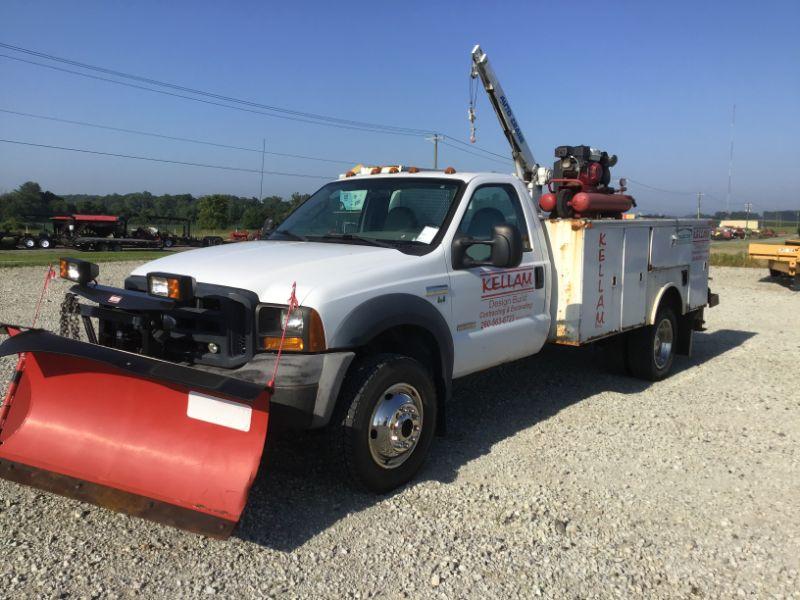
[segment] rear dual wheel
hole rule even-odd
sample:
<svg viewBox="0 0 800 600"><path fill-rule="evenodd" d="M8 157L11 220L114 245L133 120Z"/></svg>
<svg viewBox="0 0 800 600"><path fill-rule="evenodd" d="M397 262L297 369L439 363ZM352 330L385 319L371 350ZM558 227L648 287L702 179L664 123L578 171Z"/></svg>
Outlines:
<svg viewBox="0 0 800 600"><path fill-rule="evenodd" d="M638 378L650 381L658 381L665 378L669 374L674 360L677 342L677 319L673 309L667 306L661 306L658 311L653 325L646 326L631 332L627 338L627 356L628 368L631 374Z"/></svg>
<svg viewBox="0 0 800 600"><path fill-rule="evenodd" d="M334 460L340 465L354 487L377 493L385 493L406 483L417 473L424 461L432 443L437 413L435 388L430 373L417 360L397 354L381 354L359 360L351 369L344 383L331 427L331 443Z"/></svg>

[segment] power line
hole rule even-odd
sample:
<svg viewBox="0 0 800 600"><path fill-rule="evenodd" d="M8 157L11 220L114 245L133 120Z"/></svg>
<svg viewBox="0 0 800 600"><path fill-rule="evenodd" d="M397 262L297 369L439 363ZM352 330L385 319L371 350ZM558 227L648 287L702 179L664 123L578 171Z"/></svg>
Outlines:
<svg viewBox="0 0 800 600"><path fill-rule="evenodd" d="M370 123L281 108L178 85L149 78L86 64L0 42L0 47L27 54L83 68L177 90L263 109L256 110L184 95L81 72L5 54L0 54L1 57L79 76L103 81L133 88L233 109L306 123L377 133L418 137L434 134L433 130L419 129ZM502 158L506 156L468 143L452 136L446 136L453 141L469 147L473 150Z"/></svg>
<svg viewBox="0 0 800 600"><path fill-rule="evenodd" d="M18 52L77 67L161 87L165 87L201 96L210 97L228 102L245 105L270 111L321 121L374 129L381 129L412 133L416 135L428 135L432 132L427 130L364 122L355 120L345 119L273 106L175 84L124 72L88 64L8 44L0 42L0 47Z"/></svg>
<svg viewBox="0 0 800 600"><path fill-rule="evenodd" d="M627 176L626 180L639 186L664 193L679 195L694 195L698 192L690 191L682 191L670 190L649 185L632 179Z"/></svg>
<svg viewBox="0 0 800 600"><path fill-rule="evenodd" d="M67 119L0 108L0 112L33 118L41 119L70 124L90 127L120 132L147 136L177 141L193 143L228 149L262 153L262 149L253 148L223 144L204 140L173 136L151 132L110 126L87 122ZM348 161L268 151L264 151L265 154L293 158L351 165L360 161Z"/></svg>
<svg viewBox="0 0 800 600"><path fill-rule="evenodd" d="M261 174L261 169L252 169L237 167L174 160L143 156L114 153L77 148L66 147L28 142L18 140L0 139L0 143L7 143L42 148L77 152L89 154L132 159L155 162L216 169ZM263 171L264 174L330 180L331 178L326 176L274 171Z"/></svg>
<svg viewBox="0 0 800 600"><path fill-rule="evenodd" d="M507 161L512 159L507 155L502 154L493 152L476 146L468 142L459 139L452 136L445 136L449 141L458 143L471 149L477 150L493 156L498 157Z"/></svg>
<svg viewBox="0 0 800 600"><path fill-rule="evenodd" d="M207 104L255 114L294 121L358 131L416 137L420 134L385 131L316 121L271 113L261 110L232 105L164 90L155 89L127 82L120 81L96 75L76 71L5 54L0 54L0 57L38 66L83 77L107 82L132 88Z"/></svg>
<svg viewBox="0 0 800 600"><path fill-rule="evenodd" d="M440 138L438 143L445 145L458 151L473 155L485 160L493 161L499 163L507 165L511 159L501 160L478 154L469 150L460 147L449 143L446 141Z"/></svg>

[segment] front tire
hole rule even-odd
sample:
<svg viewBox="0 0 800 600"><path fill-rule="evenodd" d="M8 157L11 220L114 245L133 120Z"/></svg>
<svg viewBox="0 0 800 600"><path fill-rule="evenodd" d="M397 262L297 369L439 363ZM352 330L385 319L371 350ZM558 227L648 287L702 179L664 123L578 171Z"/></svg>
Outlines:
<svg viewBox="0 0 800 600"><path fill-rule="evenodd" d="M386 493L408 482L420 469L430 449L435 429L437 408L435 388L429 371L416 360L397 354L381 354L363 359L354 365L344 382L331 428L332 455L353 487L376 493Z"/></svg>
<svg viewBox="0 0 800 600"><path fill-rule="evenodd" d="M628 345L627 350L628 366L631 373L634 377L654 382L664 379L669 373L673 365L677 343L677 319L673 310L667 306L661 306L658 311L653 325L643 327L630 333L627 341Z"/></svg>

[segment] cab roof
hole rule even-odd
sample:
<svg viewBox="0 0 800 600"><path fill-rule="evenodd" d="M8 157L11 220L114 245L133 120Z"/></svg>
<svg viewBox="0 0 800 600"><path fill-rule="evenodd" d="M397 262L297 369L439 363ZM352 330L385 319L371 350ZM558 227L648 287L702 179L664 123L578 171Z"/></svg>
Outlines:
<svg viewBox="0 0 800 600"><path fill-rule="evenodd" d="M339 180L353 179L390 178L426 178L449 179L464 182L468 182L476 177L489 175L504 178L512 178L516 177L511 173L457 171L449 167L444 170L425 169L401 166L373 167L364 167L359 165L353 169L339 176Z"/></svg>

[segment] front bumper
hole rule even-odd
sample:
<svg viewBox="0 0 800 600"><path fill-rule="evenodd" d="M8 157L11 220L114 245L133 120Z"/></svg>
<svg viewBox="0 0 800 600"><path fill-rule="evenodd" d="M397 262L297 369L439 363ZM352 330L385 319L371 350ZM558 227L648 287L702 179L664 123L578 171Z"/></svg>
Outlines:
<svg viewBox="0 0 800 600"><path fill-rule="evenodd" d="M349 351L341 351L315 354L282 354L271 399L270 410L273 426L295 428L317 428L325 426L330 420L342 382L356 353ZM256 354L251 361L236 369L223 369L207 366L198 367L202 371L232 378L264 387L272 376L277 355L272 353Z"/></svg>

